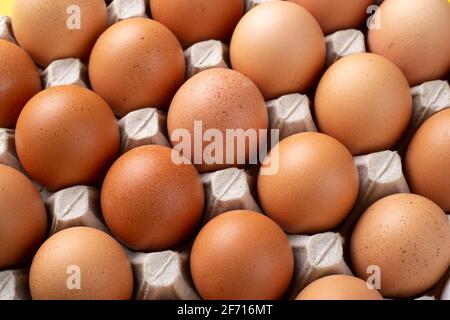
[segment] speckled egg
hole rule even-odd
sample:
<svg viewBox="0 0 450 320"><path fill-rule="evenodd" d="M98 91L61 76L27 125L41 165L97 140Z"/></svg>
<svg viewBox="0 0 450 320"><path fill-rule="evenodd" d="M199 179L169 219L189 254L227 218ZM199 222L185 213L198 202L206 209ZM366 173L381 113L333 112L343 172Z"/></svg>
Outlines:
<svg viewBox="0 0 450 320"><path fill-rule="evenodd" d="M32 299L37 300L127 300L131 299L133 287L133 275L131 266L126 253L119 243L109 235L99 230L86 227L75 227L60 231L52 236L40 247L33 260L30 271L29 282Z"/></svg>
<svg viewBox="0 0 450 320"><path fill-rule="evenodd" d="M170 106L168 114L168 130L173 146L178 149L195 164L199 172L209 172L235 166L241 166L252 161L256 162L259 148L265 141L266 134L260 135L261 130L268 130L268 113L263 96L253 82L238 72L232 70L216 68L204 71L189 79L177 92ZM255 138L251 141L243 135L248 131ZM233 140L232 134L236 134L237 139ZM244 146L239 147L240 140ZM241 130L240 134L237 130Z"/></svg>
<svg viewBox="0 0 450 320"><path fill-rule="evenodd" d="M205 299L231 299L235 300L252 299L280 299L288 288L293 274L294 263L292 250L287 237L277 224L262 214L250 211L238 210L221 214L206 224L202 229L195 240L191 251L190 266L194 284L200 295Z"/></svg>
<svg viewBox="0 0 450 320"><path fill-rule="evenodd" d="M329 230L338 225L348 214L354 205L359 189L359 178L357 170L350 153L343 145L333 138L323 134L309 132L294 135L284 139L271 150L262 166L263 169L270 164L276 168L273 174L263 174L261 169L257 182L258 195L263 211L286 231L290 233L311 234Z"/></svg>
<svg viewBox="0 0 450 320"><path fill-rule="evenodd" d="M0 127L3 128L14 128L20 112L27 101L33 96L41 90L41 81L35 65L27 53L21 48L10 42L0 39Z"/></svg>
<svg viewBox="0 0 450 320"><path fill-rule="evenodd" d="M383 298L379 292L373 287L369 288L367 282L356 277L345 275L331 275L319 279L313 282L303 289L296 298L296 300L383 300Z"/></svg>
<svg viewBox="0 0 450 320"><path fill-rule="evenodd" d="M83 184L93 184L102 176L118 154L120 141L119 130L115 117L107 103L95 93L87 89L77 86L57 86L46 89L35 96L24 107L17 122L15 141L18 156L28 175L50 190L58 190L66 187Z"/></svg>
<svg viewBox="0 0 450 320"><path fill-rule="evenodd" d="M405 158L405 169L409 184L413 192L424 196L434 201L446 212L450 212L450 108L433 115L418 129L410 143Z"/></svg>
<svg viewBox="0 0 450 320"><path fill-rule="evenodd" d="M384 198L376 202L366 210L359 220L352 234L350 245L351 258L356 275L365 280L374 273L367 268L376 265L380 272L381 287L380 291L384 297L402 298L416 296L433 286L444 274L448 269L450 261L450 224L445 214L440 207L430 200L416 194L396 194Z"/></svg>
<svg viewBox="0 0 450 320"><path fill-rule="evenodd" d="M40 195L31 182L25 175L14 169L4 165L0 164L0 270L21 267L26 263L30 261L33 255L44 239L47 229L47 216L45 207Z"/></svg>
<svg viewBox="0 0 450 320"><path fill-rule="evenodd" d="M244 12L244 0L217 0L213 1L207 0L151 0L150 3L152 18L168 27L176 36L184 47L189 46L197 42L214 39L228 42L235 27Z"/></svg>
<svg viewBox="0 0 450 320"><path fill-rule="evenodd" d="M179 245L189 237L197 226L202 214L204 203L204 194L202 182L194 166L187 161L178 163L172 159L179 158L179 153L169 148L157 145L137 147L126 153L115 162L106 175L101 192L101 205L105 221L115 237L131 249L139 251L158 251L172 248Z"/></svg>
<svg viewBox="0 0 450 320"><path fill-rule="evenodd" d="M177 39L169 29L156 21L144 18L133 18L124 20L113 25L102 34L93 48L89 63L89 77L93 89L107 101L118 116L123 116L131 111L146 107L164 108L168 106L175 92L185 79L185 62L182 48Z"/></svg>
<svg viewBox="0 0 450 320"><path fill-rule="evenodd" d="M361 53L348 56L338 61L327 70L320 81L315 96L315 107L316 121L320 131L334 137L345 145L353 155L360 155L390 149L400 140L410 121L412 110L412 98L407 80L398 67L382 56L368 53Z"/></svg>
<svg viewBox="0 0 450 320"><path fill-rule="evenodd" d="M78 58L86 60L97 38L107 27L107 10L105 1L101 0L54 0L48 1L32 0L15 1L12 17L12 23L14 34L21 47L25 49L38 64L45 67L55 60L65 58Z"/></svg>
<svg viewBox="0 0 450 320"><path fill-rule="evenodd" d="M245 15L238 24L233 34L230 46L230 56L232 67L250 78L258 87L266 99L277 98L284 94L300 92L305 92L318 78L325 62L325 43L323 33L318 23L311 14L300 6L287 1L275 1L256 6Z"/></svg>
<svg viewBox="0 0 450 320"><path fill-rule="evenodd" d="M378 12L380 27L369 30L367 39L369 51L385 56L400 67L411 85L417 85L426 81L438 79L446 76L450 70L450 41L448 41L450 32L450 5L447 0L385 0L381 5Z"/></svg>

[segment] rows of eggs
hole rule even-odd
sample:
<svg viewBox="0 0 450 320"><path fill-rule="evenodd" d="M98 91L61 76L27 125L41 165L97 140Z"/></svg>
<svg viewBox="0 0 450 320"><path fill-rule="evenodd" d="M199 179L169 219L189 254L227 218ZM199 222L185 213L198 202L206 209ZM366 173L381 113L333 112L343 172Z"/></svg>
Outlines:
<svg viewBox="0 0 450 320"><path fill-rule="evenodd" d="M353 207L359 190L358 174L352 156L395 148L409 123L412 111L411 86L447 76L450 66L450 7L446 0L385 0L380 9L382 28L367 31L369 53L352 55L339 60L323 73L325 58L324 33L362 26L371 0L319 1L306 0L274 1L259 5L244 15L244 1L172 0L150 0L151 18L131 18L107 27L106 3L102 0L20 0L15 5L11 23L19 46L0 39L0 127L15 128L17 155L28 176L6 166L0 166L0 270L23 266L31 261L30 288L33 299L90 298L131 299L134 275L121 244L133 250L149 252L179 247L194 238L189 266L195 288L204 299L280 299L291 282L294 267L293 256L286 234L312 234L333 229L343 221ZM450 110L444 110L430 118L416 131L403 162L413 194L396 194L377 201L361 216L350 240L350 256L356 277L326 277L312 283L299 294L298 299L413 297L433 286L447 271L450 260L450 227L445 212L450 212ZM168 134L182 127L193 133L193 122L200 119L206 128L268 129L268 116L265 101L293 92L310 93L315 91L314 116L320 133L300 133L282 140L267 156L278 163L279 170L273 175L258 175L257 194L265 215L244 210L223 213L197 231L204 206L204 190L198 174L235 166L215 164L174 164L170 147L146 146L135 148L118 158L120 141L116 118L147 106L168 110ZM54 191L74 185L101 185L101 206L103 217L113 237L96 229L82 227L65 229L46 240L47 220L44 203L29 178ZM207 69L186 82L183 48L210 38L230 43L230 69ZM36 64L45 68L51 61L72 56L88 61L91 90L75 86L59 86L42 90ZM84 275L82 290L69 290L66 284L68 264L79 265ZM369 265L380 265L382 276L381 290L369 289L363 280ZM81 30L66 28L66 7L75 4L81 8Z"/></svg>

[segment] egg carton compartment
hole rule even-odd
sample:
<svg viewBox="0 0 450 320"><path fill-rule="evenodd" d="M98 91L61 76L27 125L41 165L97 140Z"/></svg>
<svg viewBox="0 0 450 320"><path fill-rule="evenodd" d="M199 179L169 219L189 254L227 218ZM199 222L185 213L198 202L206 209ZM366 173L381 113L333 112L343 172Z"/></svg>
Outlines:
<svg viewBox="0 0 450 320"><path fill-rule="evenodd" d="M79 59L69 58L67 59L55 60L42 72L41 76L44 88L62 85L76 85L87 88L89 81L88 76L88 70L86 65L82 63Z"/></svg>
<svg viewBox="0 0 450 320"><path fill-rule="evenodd" d="M11 18L7 16L0 16L0 39L1 39L12 42L16 44L17 44L15 39L11 25Z"/></svg>
<svg viewBox="0 0 450 320"><path fill-rule="evenodd" d="M344 240L339 233L329 232L312 235L290 235L288 236L294 255L294 273L292 283L287 295L288 299L294 299L302 289L312 282L318 279L326 276L339 274L346 275L353 275L344 258L344 253L343 244Z"/></svg>
<svg viewBox="0 0 450 320"><path fill-rule="evenodd" d="M29 270L26 268L22 269L8 270L0 271L0 300L27 300L31 299L28 283L28 278Z"/></svg>
<svg viewBox="0 0 450 320"><path fill-rule="evenodd" d="M121 152L123 153L139 146L156 144L171 147L167 137L167 130L166 126L167 120L166 114L162 111L152 108L146 108L131 112L118 121L121 138Z"/></svg>
<svg viewBox="0 0 450 320"><path fill-rule="evenodd" d="M88 186L76 186L61 190L50 195L45 202L51 225L50 224L49 236L50 236L61 230L72 227L82 226L96 228L109 234L108 228L104 225L100 210L99 197L99 193L96 188Z"/></svg>
<svg viewBox="0 0 450 320"><path fill-rule="evenodd" d="M338 31L325 37L326 49L326 62L325 66L326 68L332 65L333 63L346 56L353 54L366 52L365 39L364 34L360 30L352 29L344 30Z"/></svg>
<svg viewBox="0 0 450 320"><path fill-rule="evenodd" d="M135 286L134 291L135 299L140 300L199 300L200 298L194 288L189 270L189 252L185 251L174 251L170 250L159 252L144 253L140 252L134 252L126 250L133 268Z"/></svg>
<svg viewBox="0 0 450 320"><path fill-rule="evenodd" d="M203 71L214 68L229 68L229 47L224 43L217 40L209 40L196 43L184 51L186 63L186 75L187 79Z"/></svg>
<svg viewBox="0 0 450 320"><path fill-rule="evenodd" d="M265 3L276 1L281 1L279 0L245 0L245 10L248 11L252 9L258 5Z"/></svg>
<svg viewBox="0 0 450 320"><path fill-rule="evenodd" d="M108 21L109 25L119 22L126 19L138 17L148 17L147 12L149 12L149 0L114 0L109 4L107 8L108 14Z"/></svg>

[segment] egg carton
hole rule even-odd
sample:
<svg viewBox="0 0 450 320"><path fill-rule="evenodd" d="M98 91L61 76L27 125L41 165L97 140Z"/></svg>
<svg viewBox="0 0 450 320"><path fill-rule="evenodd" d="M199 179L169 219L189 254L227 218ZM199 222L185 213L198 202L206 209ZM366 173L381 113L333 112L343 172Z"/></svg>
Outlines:
<svg viewBox="0 0 450 320"><path fill-rule="evenodd" d="M344 258L343 239L339 233L329 232L311 235L290 235L288 236L294 255L294 273L291 285L287 295L288 299L294 299L302 289L312 282L318 279L326 276L339 274L346 275L353 275Z"/></svg>
<svg viewBox="0 0 450 320"><path fill-rule="evenodd" d="M16 40L15 39L11 24L11 18L7 16L0 16L0 39L1 39L12 42L16 44L17 44Z"/></svg>
<svg viewBox="0 0 450 320"><path fill-rule="evenodd" d="M108 228L104 225L101 213L100 214L99 193L96 188L88 186L76 186L57 191L48 197L45 202L51 223L49 233L50 236L57 232L67 228L81 226L96 228L109 234Z"/></svg>
<svg viewBox="0 0 450 320"><path fill-rule="evenodd" d="M279 0L245 0L245 10L246 12L252 9L258 5L265 3L276 1L281 1Z"/></svg>
<svg viewBox="0 0 450 320"><path fill-rule="evenodd" d="M215 40L209 40L196 43L184 51L186 63L186 77L189 78L203 71L214 68L229 68L229 48L225 43Z"/></svg>
<svg viewBox="0 0 450 320"><path fill-rule="evenodd" d="M134 291L135 299L140 300L199 300L200 298L193 285L189 270L189 253L186 251L173 251L169 250L160 252L145 253L126 250L133 268L134 276Z"/></svg>
<svg viewBox="0 0 450 320"><path fill-rule="evenodd" d="M108 5L107 10L108 16L108 20L109 26L123 20L131 18L140 17L148 17L147 13L149 9L149 0L114 0Z"/></svg>
<svg viewBox="0 0 450 320"><path fill-rule="evenodd" d="M0 300L30 300L31 298L28 282L28 276L29 270L26 268L22 269L8 270L0 271Z"/></svg>
<svg viewBox="0 0 450 320"><path fill-rule="evenodd" d="M360 30L352 29L348 29L335 32L325 37L326 49L326 62L325 66L327 68L340 59L351 54L362 53L366 52L365 39L364 34Z"/></svg>
<svg viewBox="0 0 450 320"><path fill-rule="evenodd" d="M129 113L118 121L120 131L121 141L121 152L123 153L139 146L155 144L170 147L170 144L167 137L167 131L166 127L167 117L163 112L154 108L147 108L138 110Z"/></svg>
<svg viewBox="0 0 450 320"><path fill-rule="evenodd" d="M44 88L47 88L62 85L76 85L87 88L89 83L87 66L82 63L79 59L69 58L53 61L41 74L41 76Z"/></svg>
<svg viewBox="0 0 450 320"><path fill-rule="evenodd" d="M311 103L309 99L306 95L298 94L288 94L277 99L271 100L266 102L269 114L269 121L270 129L278 129L280 139L283 139L294 134L304 132L316 132L318 131L311 114Z"/></svg>

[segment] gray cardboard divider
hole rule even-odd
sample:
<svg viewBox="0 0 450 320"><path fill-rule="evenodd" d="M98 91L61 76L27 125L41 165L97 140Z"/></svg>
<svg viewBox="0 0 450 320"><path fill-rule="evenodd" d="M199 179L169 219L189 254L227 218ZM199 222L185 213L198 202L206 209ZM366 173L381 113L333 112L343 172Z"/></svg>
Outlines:
<svg viewBox="0 0 450 320"><path fill-rule="evenodd" d="M89 82L88 77L88 71L86 66L78 59L70 58L53 61L41 74L42 79L44 88L62 85L77 85L86 88Z"/></svg>
<svg viewBox="0 0 450 320"><path fill-rule="evenodd" d="M186 77L189 78L203 71L214 68L229 68L229 49L227 45L220 41L214 40L208 40L193 44L193 45L186 49L184 53L186 62Z"/></svg>
<svg viewBox="0 0 450 320"><path fill-rule="evenodd" d="M326 49L326 67L328 67L338 60L346 56L357 53L362 53L366 52L365 42L365 38L363 33L359 30L353 29L344 30L338 31L325 37Z"/></svg>
<svg viewBox="0 0 450 320"><path fill-rule="evenodd" d="M147 12L149 1L147 0L114 0L109 4L107 8L108 14L108 20L109 26L123 20L131 18L140 17L148 17Z"/></svg>
<svg viewBox="0 0 450 320"><path fill-rule="evenodd" d="M12 42L13 43L17 44L17 43L14 36L11 24L11 18L7 16L0 16L0 39Z"/></svg>
<svg viewBox="0 0 450 320"><path fill-rule="evenodd" d="M28 282L28 269L16 269L12 270L8 270L0 271L0 300L30 300L31 298Z"/></svg>

